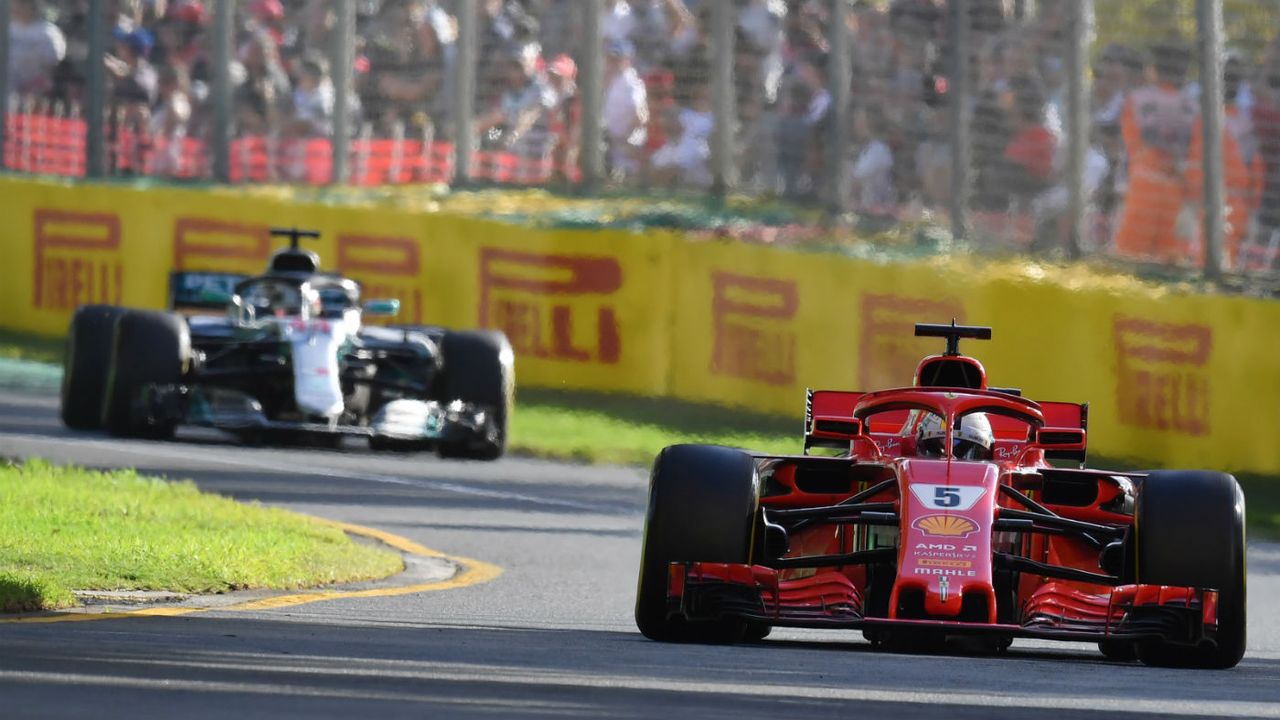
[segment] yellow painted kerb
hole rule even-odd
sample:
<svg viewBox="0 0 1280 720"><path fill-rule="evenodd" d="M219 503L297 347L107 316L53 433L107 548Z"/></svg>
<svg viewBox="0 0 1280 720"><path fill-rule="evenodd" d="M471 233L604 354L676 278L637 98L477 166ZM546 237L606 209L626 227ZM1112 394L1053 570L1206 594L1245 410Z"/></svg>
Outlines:
<svg viewBox="0 0 1280 720"><path fill-rule="evenodd" d="M323 518L312 518L323 524L338 528L350 534L377 540L404 553L424 557L444 559L459 565L459 572L447 579L433 582L354 591L326 590L277 596L214 608L186 607L156 607L133 610L97 612L68 612L0 618L0 624L76 622L141 617L174 617L212 611L249 611L275 609L326 600L354 598L385 597L462 588L491 581L502 573L501 567L479 560L449 555L426 547L406 538L377 529Z"/></svg>

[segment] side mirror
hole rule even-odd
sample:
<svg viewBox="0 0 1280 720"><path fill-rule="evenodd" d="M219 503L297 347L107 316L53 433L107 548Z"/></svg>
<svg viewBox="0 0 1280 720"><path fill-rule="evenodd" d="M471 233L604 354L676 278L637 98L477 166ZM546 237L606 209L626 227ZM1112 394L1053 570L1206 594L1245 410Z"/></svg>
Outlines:
<svg viewBox="0 0 1280 720"><path fill-rule="evenodd" d="M863 424L860 419L848 417L814 416L804 438L804 453L808 454L809 450L815 447L848 450L853 440L863 435Z"/></svg>
<svg viewBox="0 0 1280 720"><path fill-rule="evenodd" d="M366 315L374 317L393 317L399 314L400 306L400 301L397 299L377 299L366 301L362 306L362 312Z"/></svg>
<svg viewBox="0 0 1280 720"><path fill-rule="evenodd" d="M1087 449L1087 438L1085 429L1075 428L1052 428L1044 427L1036 430L1033 444L1044 451L1047 458L1051 459L1074 460L1084 462Z"/></svg>

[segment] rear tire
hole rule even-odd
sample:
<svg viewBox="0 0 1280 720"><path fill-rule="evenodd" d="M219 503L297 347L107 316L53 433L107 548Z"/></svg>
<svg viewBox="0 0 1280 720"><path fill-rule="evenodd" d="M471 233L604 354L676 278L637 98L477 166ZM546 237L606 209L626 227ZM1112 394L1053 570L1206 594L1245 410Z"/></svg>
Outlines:
<svg viewBox="0 0 1280 720"><path fill-rule="evenodd" d="M438 451L440 457L483 460L496 460L505 452L508 418L513 407L514 385L513 352L505 335L497 330L448 331L440 342L444 370L439 378L439 402L447 403L457 400L487 409L492 419L487 435L439 444Z"/></svg>
<svg viewBox="0 0 1280 720"><path fill-rule="evenodd" d="M178 421L172 417L155 417L153 413L138 406L141 394L150 385L179 385L189 365L191 354L189 331L184 320L176 314L152 311L128 310L121 314L116 323L106 390L106 400L103 410L103 423L113 435L162 439L172 437Z"/></svg>
<svg viewBox="0 0 1280 720"><path fill-rule="evenodd" d="M681 617L667 617L667 595L670 562L693 561L728 563L750 563L759 506L759 480L754 459L742 451L716 446L678 445L665 448L655 461L652 472L635 609L636 626L649 639L672 642L732 642L765 637L770 626L732 618L709 621L690 622Z"/></svg>
<svg viewBox="0 0 1280 720"><path fill-rule="evenodd" d="M78 308L71 321L67 337L60 397L60 415L65 426L78 430L93 430L101 428L109 365L116 321L127 310L115 306L103 305L89 305Z"/></svg>
<svg viewBox="0 0 1280 720"><path fill-rule="evenodd" d="M1246 646L1245 502L1242 490L1233 476L1224 473L1200 471L1156 471L1147 476L1138 497L1136 513L1136 568L1138 583L1215 589L1219 590L1217 642L1185 647L1160 641L1144 641L1137 645L1137 656L1144 664L1167 667L1232 668L1242 659Z"/></svg>

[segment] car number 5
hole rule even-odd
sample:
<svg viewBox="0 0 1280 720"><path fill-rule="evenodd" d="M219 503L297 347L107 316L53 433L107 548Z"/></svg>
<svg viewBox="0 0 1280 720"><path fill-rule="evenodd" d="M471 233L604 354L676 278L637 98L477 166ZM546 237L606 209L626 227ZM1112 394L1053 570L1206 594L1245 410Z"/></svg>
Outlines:
<svg viewBox="0 0 1280 720"><path fill-rule="evenodd" d="M958 488L942 486L935 487L934 505L943 508L950 508L958 506L961 501L960 493Z"/></svg>

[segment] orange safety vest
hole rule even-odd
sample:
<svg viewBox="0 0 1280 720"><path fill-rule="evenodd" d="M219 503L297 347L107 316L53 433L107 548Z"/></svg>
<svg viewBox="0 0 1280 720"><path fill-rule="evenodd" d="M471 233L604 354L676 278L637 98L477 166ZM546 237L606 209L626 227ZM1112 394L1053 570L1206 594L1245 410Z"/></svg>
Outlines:
<svg viewBox="0 0 1280 720"><path fill-rule="evenodd" d="M1134 259L1175 262L1185 258L1184 241L1175 235L1177 217L1183 203L1183 167L1188 154L1195 117L1194 105L1175 87L1164 85L1148 85L1132 91L1126 100L1121 119L1121 128L1128 155L1129 187L1115 240L1116 254Z"/></svg>
<svg viewBox="0 0 1280 720"><path fill-rule="evenodd" d="M1237 107L1233 104L1224 108L1224 119L1222 145L1224 183L1226 194L1224 201L1226 214L1224 238L1230 264L1235 265L1240 246L1248 233L1250 216L1259 206L1265 173L1264 163L1261 155L1254 146L1251 153L1246 151L1247 139L1242 135L1247 129ZM1198 118L1195 124L1186 170L1186 196L1197 203L1203 203L1203 118ZM1203 264L1203 253L1200 257L1191 259L1198 264Z"/></svg>

